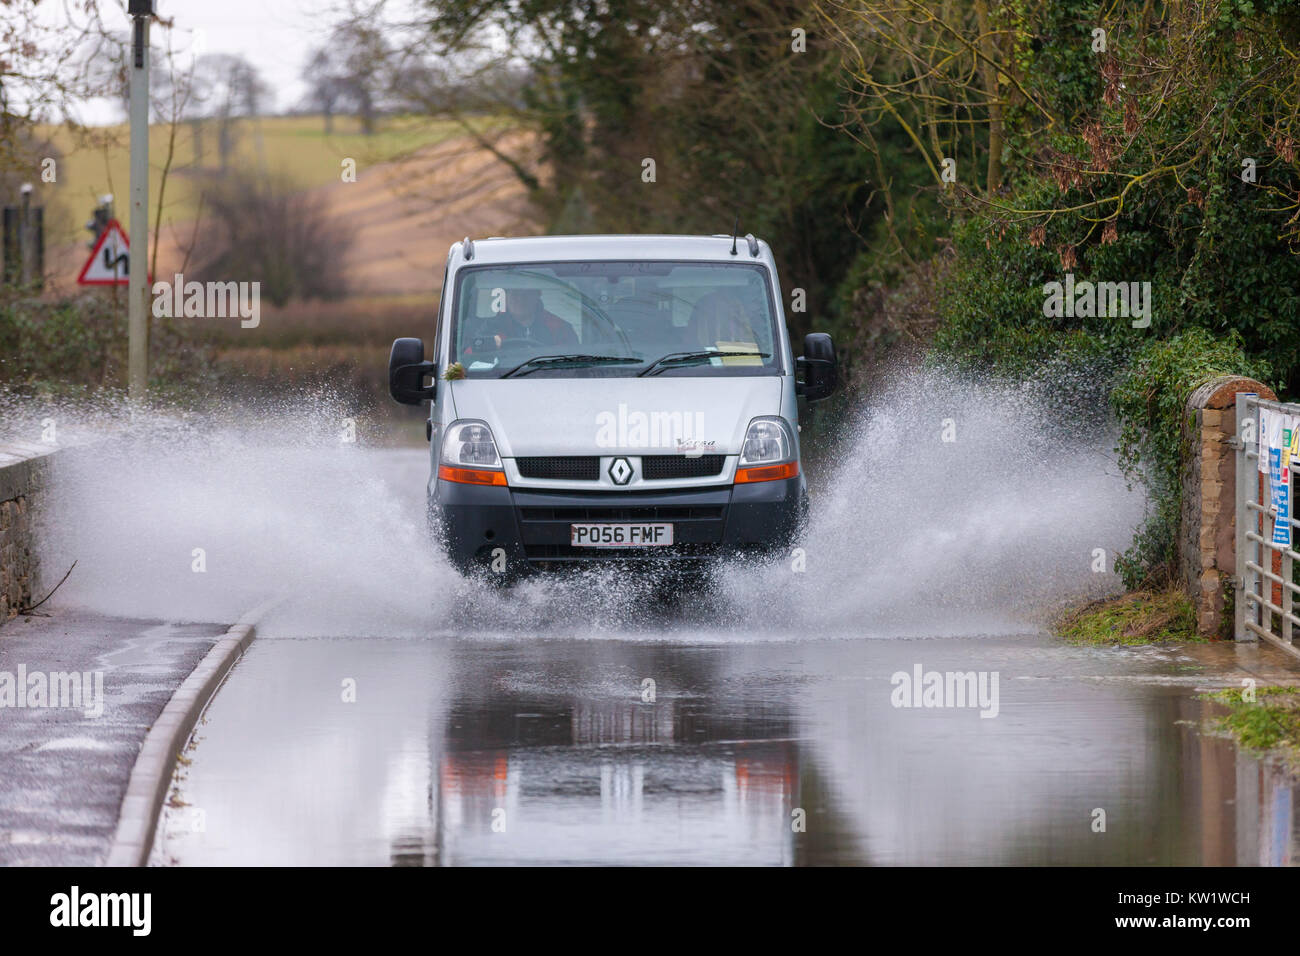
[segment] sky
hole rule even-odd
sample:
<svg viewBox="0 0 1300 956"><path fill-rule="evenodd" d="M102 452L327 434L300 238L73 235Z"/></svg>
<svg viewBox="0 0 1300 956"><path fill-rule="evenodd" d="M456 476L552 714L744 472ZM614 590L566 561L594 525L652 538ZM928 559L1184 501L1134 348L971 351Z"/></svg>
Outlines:
<svg viewBox="0 0 1300 956"><path fill-rule="evenodd" d="M163 0L154 0L159 17L174 20L174 48L189 51L197 41L200 52L242 54L256 66L275 95L274 110L296 105L307 91L299 76L310 49L323 44L333 23L343 17L343 0ZM82 121L94 124L122 122L125 117L117 102L106 99L88 102L81 114ZM125 14L125 0L109 0L103 5L105 25L120 28L124 36L128 35L130 18ZM161 47L165 42L165 30L154 24L150 45ZM408 2L394 6L409 7Z"/></svg>

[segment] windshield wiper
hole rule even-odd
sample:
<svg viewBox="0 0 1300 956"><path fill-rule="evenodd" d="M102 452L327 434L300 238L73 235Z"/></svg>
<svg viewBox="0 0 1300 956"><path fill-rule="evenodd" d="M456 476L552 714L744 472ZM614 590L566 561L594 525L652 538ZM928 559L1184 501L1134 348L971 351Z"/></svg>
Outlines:
<svg viewBox="0 0 1300 956"><path fill-rule="evenodd" d="M585 365L633 363L638 364L643 360L639 358L580 354L570 355L550 355L531 358L503 373L499 378L509 378L517 373L526 374L541 368L568 365L580 366Z"/></svg>
<svg viewBox="0 0 1300 956"><path fill-rule="evenodd" d="M638 377L647 375L656 370L661 371L666 368L681 365L697 364L717 358L740 357L756 357L765 358L770 357L770 353L755 351L738 351L696 350L669 353L656 359L638 373Z"/></svg>

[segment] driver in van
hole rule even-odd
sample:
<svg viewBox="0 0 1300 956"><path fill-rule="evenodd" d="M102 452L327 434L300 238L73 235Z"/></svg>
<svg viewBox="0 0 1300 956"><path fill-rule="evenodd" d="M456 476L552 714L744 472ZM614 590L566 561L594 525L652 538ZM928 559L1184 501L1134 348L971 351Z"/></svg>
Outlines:
<svg viewBox="0 0 1300 956"><path fill-rule="evenodd" d="M481 331L473 337L471 346L463 350L466 355L477 352L489 352L512 340L533 341L546 346L572 346L578 344L578 338L571 325L545 309L539 289L508 289L505 293L505 310L481 320Z"/></svg>

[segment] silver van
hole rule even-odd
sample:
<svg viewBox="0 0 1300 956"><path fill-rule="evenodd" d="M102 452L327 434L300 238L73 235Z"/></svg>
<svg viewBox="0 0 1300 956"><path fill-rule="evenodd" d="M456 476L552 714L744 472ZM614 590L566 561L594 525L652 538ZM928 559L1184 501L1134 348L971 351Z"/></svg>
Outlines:
<svg viewBox="0 0 1300 956"><path fill-rule="evenodd" d="M503 572L513 578L521 572L591 562L687 562L788 548L806 514L808 494L800 458L797 398L824 400L836 386L836 355L828 334L806 335L803 358L791 355L776 267L767 244L753 237L613 235L469 240L452 244L430 358L420 338L396 339L389 364L389 392L400 404L432 403L427 429L431 445L429 519L449 557L460 569Z"/></svg>

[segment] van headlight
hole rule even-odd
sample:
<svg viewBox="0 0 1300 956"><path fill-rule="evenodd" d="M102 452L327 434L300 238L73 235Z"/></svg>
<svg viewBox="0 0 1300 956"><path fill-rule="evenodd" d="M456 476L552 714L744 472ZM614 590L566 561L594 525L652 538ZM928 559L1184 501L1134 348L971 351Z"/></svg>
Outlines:
<svg viewBox="0 0 1300 956"><path fill-rule="evenodd" d="M748 428L742 448L740 462L742 466L749 465L779 463L790 460L793 456L793 443L784 419L777 417L760 417L752 420Z"/></svg>
<svg viewBox="0 0 1300 956"><path fill-rule="evenodd" d="M441 462L448 465L490 468L501 468L501 463L491 430L485 423L476 421L464 421L451 424L446 430L441 451Z"/></svg>
<svg viewBox="0 0 1300 956"><path fill-rule="evenodd" d="M787 423L782 417L766 416L753 419L749 426L743 443L735 480L736 484L793 478L799 475L799 465L795 455L793 439Z"/></svg>
<svg viewBox="0 0 1300 956"><path fill-rule="evenodd" d="M442 480L472 484L507 485L501 462L492 433L487 424L479 421L457 421L446 428L440 451L438 474Z"/></svg>

